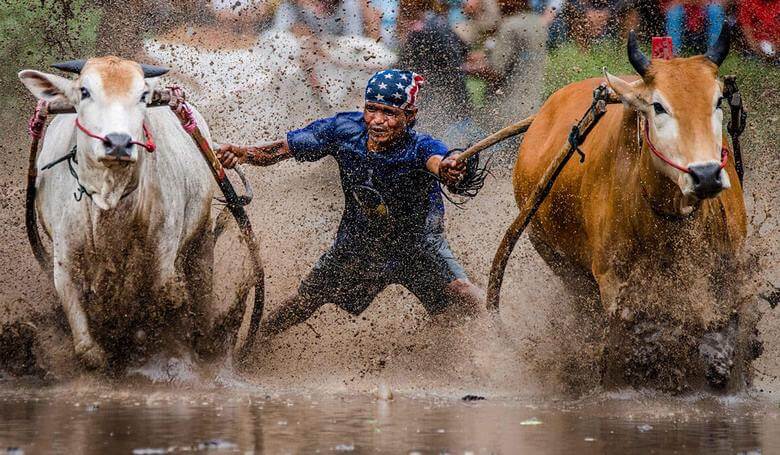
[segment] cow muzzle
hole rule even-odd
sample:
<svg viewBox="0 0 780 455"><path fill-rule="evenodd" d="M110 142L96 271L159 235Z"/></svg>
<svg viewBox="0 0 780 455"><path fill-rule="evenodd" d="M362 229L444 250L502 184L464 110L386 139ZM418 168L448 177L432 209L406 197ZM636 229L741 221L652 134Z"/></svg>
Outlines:
<svg viewBox="0 0 780 455"><path fill-rule="evenodd" d="M688 165L688 172L692 182L691 191L698 199L706 199L715 197L723 190L729 187L728 177L719 162L714 162L699 163Z"/></svg>
<svg viewBox="0 0 780 455"><path fill-rule="evenodd" d="M123 133L111 133L106 135L103 144L105 148L105 158L100 161L117 161L130 162L135 161L135 157L133 155L133 150L135 146L130 135Z"/></svg>
<svg viewBox="0 0 780 455"><path fill-rule="evenodd" d="M102 136L91 131L84 126L77 117L75 121L76 127L88 136L101 142L104 147L105 155L98 160L105 162L133 162L137 159L133 154L134 146L144 147L149 153L153 153L157 149L150 132L145 123L143 124L142 129L146 138L146 142L140 142L132 139L132 137L125 133L110 133L106 136Z"/></svg>

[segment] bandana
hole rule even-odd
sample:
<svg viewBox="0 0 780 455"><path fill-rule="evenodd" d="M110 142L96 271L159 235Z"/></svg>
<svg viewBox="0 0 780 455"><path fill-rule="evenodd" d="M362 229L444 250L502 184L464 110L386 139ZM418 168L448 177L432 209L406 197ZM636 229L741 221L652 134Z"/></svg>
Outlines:
<svg viewBox="0 0 780 455"><path fill-rule="evenodd" d="M375 102L404 109L415 108L419 89L419 87L425 83L425 79L420 75L411 71L400 70L396 69L389 69L377 72L369 81L366 88L365 99L368 102Z"/></svg>

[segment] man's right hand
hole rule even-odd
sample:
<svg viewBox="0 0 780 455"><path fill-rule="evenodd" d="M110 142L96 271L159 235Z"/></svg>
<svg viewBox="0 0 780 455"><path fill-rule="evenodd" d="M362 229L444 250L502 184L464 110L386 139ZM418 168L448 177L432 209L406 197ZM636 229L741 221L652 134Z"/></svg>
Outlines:
<svg viewBox="0 0 780 455"><path fill-rule="evenodd" d="M232 169L238 164L242 164L246 162L249 148L231 144L222 144L216 152L217 157L225 168Z"/></svg>

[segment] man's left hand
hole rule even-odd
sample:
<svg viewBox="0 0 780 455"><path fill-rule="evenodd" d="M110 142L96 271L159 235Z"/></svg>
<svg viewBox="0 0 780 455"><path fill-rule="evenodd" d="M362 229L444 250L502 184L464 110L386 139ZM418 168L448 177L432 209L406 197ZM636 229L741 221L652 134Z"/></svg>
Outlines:
<svg viewBox="0 0 780 455"><path fill-rule="evenodd" d="M439 166L439 176L442 182L448 187L453 186L460 182L464 177L466 170L466 161L458 162L457 159L460 154L452 154L442 160Z"/></svg>

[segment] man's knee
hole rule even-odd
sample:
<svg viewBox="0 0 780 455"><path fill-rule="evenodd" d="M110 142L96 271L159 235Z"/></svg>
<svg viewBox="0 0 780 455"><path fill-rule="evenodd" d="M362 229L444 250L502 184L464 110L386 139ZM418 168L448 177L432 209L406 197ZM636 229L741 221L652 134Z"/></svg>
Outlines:
<svg viewBox="0 0 780 455"><path fill-rule="evenodd" d="M465 314L471 315L478 314L484 306L485 298L484 291L472 283L467 279L456 279L448 284L445 291L451 304L457 305Z"/></svg>

